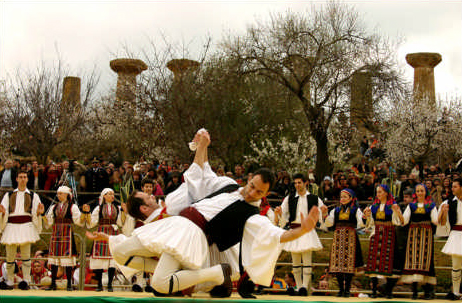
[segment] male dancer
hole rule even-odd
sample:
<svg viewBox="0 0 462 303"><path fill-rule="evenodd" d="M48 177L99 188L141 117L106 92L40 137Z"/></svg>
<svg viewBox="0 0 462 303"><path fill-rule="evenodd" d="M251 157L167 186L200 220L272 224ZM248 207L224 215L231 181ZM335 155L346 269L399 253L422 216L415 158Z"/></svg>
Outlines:
<svg viewBox="0 0 462 303"><path fill-rule="evenodd" d="M258 214L258 206L261 198L267 195L274 178L272 172L266 169L260 169L245 187L230 193L222 193L210 198L206 198L181 211L180 216L173 216L144 226L135 231L133 236L118 244L110 244L117 239L109 237L110 246L113 247L113 255L119 262L131 267L146 267L146 261L154 272L152 285L159 292L169 294L180 291L200 283L211 282L222 287L221 297L230 296L232 291L231 268L227 263L203 268L209 254L209 242L215 244L220 251L224 251L241 241L240 265L255 283L269 285L273 276L274 266L280 252L280 243L293 240L313 229L318 219L318 209L314 206L308 217L301 216L301 227L286 231L275 226L266 218ZM207 132L196 137L198 144L194 164L201 168L196 171L206 173L207 168L205 164L207 148L211 141ZM190 194L198 193L206 188L203 181L196 180L196 186ZM146 200L150 198L140 193L135 193L129 198ZM159 261L155 263L151 256L159 256ZM102 238L106 235L96 234Z"/></svg>
<svg viewBox="0 0 462 303"><path fill-rule="evenodd" d="M42 228L42 218L41 216L44 212L44 206L40 201L40 197L27 189L28 176L26 171L19 171L16 178L18 186L14 191L5 194L0 206L0 230L3 229L3 233L0 242L6 246L7 275L8 279L6 289L13 289L14 279L15 257L18 246L21 252L23 279L17 286L23 290L28 290L31 282L31 263L30 256L31 244L36 242L40 239L39 234Z"/></svg>
<svg viewBox="0 0 462 303"><path fill-rule="evenodd" d="M319 197L307 191L307 180L304 174L296 173L293 177L296 194L291 194L285 197L281 205L275 209L276 214L281 217L279 221L279 226L283 227L285 226L293 228L300 226L301 222L300 214L308 215L308 213L313 206L317 206L320 212L319 216L322 224L322 215L321 210L327 212L327 208ZM287 251L291 252L293 273L298 290L298 295L303 296L307 296L310 285L312 272L312 251L317 251L322 249L322 245L314 228L312 231L293 241L285 243L283 249ZM289 288L288 293L293 296L295 293L294 288Z"/></svg>
<svg viewBox="0 0 462 303"><path fill-rule="evenodd" d="M454 197L442 203L439 210L438 219L438 223L442 226L450 227L450 232L446 243L441 252L452 256L452 279L453 291L448 293L446 297L447 299L456 300L460 298L461 271L462 269L462 252L460 248L462 243L462 179L458 178L453 181L452 186L452 192Z"/></svg>

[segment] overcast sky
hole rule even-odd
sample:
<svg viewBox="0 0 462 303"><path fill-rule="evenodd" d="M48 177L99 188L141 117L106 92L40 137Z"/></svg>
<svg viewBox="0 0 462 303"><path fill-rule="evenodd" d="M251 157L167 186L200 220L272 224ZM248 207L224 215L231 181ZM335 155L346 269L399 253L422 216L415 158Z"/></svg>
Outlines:
<svg viewBox="0 0 462 303"><path fill-rule="evenodd" d="M109 61L122 52L121 45L127 44L134 52L148 47L149 41L158 41L162 32L171 40L200 48L201 43L208 34L217 42L229 31L236 33L243 33L247 25L253 23L257 19L267 18L270 13L291 11L300 12L309 10L312 3L319 5L325 1L294 1L274 0L259 1L255 0L163 1L136 0L118 1L63 0L57 1L31 0L0 0L0 81L19 68L34 69L41 61L50 62L57 59L59 54L64 62L74 71L91 71L94 66L101 75L99 91L105 91L116 86L116 75L109 67ZM413 68L406 64L405 54L415 52L439 52L444 60L435 68L436 93L442 95L462 95L462 1L437 0L429 1L418 0L410 1L387 0L353 1L344 1L354 6L369 28L376 28L392 39L399 37L406 39L396 51L400 62L400 67L404 70L409 81L413 80Z"/></svg>

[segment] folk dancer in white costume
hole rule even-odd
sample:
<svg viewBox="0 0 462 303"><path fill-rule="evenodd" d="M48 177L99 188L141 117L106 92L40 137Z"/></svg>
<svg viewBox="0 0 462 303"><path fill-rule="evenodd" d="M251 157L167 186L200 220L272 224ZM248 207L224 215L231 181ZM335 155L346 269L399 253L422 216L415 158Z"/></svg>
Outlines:
<svg viewBox="0 0 462 303"><path fill-rule="evenodd" d="M446 226L446 228L450 228L449 236L445 245L442 250L442 252L451 256L452 258L452 282L453 290L447 294L446 298L453 300L459 299L461 296L460 291L462 264L462 248L461 250L462 241L462 179L458 178L453 181L452 186L452 192L454 196L453 198L445 201L440 205L438 216L438 223L442 226Z"/></svg>
<svg viewBox="0 0 462 303"><path fill-rule="evenodd" d="M27 185L28 179L27 172L21 170L17 176L18 188L11 192L5 194L0 206L0 230L3 230L2 236L0 242L6 246L7 275L8 279L6 289L13 289L14 279L15 257L19 245L21 254L22 264L23 280L18 285L19 289L27 290L30 288L31 278L31 263L30 256L31 244L36 242L40 239L39 235L42 229L42 215L44 212L44 205L41 203L38 195L28 190Z"/></svg>
<svg viewBox="0 0 462 303"><path fill-rule="evenodd" d="M179 216L173 216L144 226L135 231L133 236L114 246L111 243L116 237L109 237L109 242L115 259L120 263L133 267L146 268L146 262L150 262L154 272L152 285L158 292L168 294L183 290L200 283L211 282L222 287L221 297L231 296L232 287L231 278L231 268L227 263L204 268L209 252L209 243L215 243L221 252L241 242L242 267L254 282L263 285L269 285L274 272L274 266L280 253L281 243L293 240L314 228L318 219L318 209L314 206L308 217L302 217L302 226L294 230L286 231L275 226L265 217L259 215L258 206L261 198L267 195L274 176L269 170L260 169L245 187L230 193L223 193L210 198L206 198L181 211ZM211 139L207 133L201 133L197 139L198 145L195 159L195 163L203 169L206 151ZM153 256L159 256L159 262L152 259ZM125 247L132 247L131 251L127 251ZM138 198L144 198L140 192ZM119 255L119 250L124 252ZM101 237L105 235L96 234Z"/></svg>
<svg viewBox="0 0 462 303"><path fill-rule="evenodd" d="M327 208L319 197L308 192L306 186L307 178L302 174L297 172L293 177L296 192L285 197L280 207L276 207L275 211L280 217L279 222L279 226L286 228L295 228L300 226L301 220L300 214L307 216L310 210L313 206L317 206L319 209L320 224L322 224L322 211L327 212ZM314 229L297 239L289 242L284 243L283 250L291 252L293 272L298 291L298 295L307 297L310 286L312 271L312 252L321 250L323 248L315 229ZM289 288L288 293L293 296L295 293L294 288Z"/></svg>

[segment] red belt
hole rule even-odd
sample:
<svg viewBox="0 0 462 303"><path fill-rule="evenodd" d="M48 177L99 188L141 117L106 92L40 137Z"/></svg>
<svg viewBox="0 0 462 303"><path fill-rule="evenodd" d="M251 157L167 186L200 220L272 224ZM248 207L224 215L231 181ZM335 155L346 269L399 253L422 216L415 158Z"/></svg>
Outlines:
<svg viewBox="0 0 462 303"><path fill-rule="evenodd" d="M206 229L206 225L207 221L204 217L196 208L192 207L187 207L180 212L179 215L188 219L198 226L204 233L206 236L209 243L210 245L210 239L208 239Z"/></svg>
<svg viewBox="0 0 462 303"><path fill-rule="evenodd" d="M8 219L8 223L14 223L18 224L32 222L32 217L29 215L23 215L21 216L9 216Z"/></svg>
<svg viewBox="0 0 462 303"><path fill-rule="evenodd" d="M451 229L454 230L458 231L462 231L462 225L453 225Z"/></svg>

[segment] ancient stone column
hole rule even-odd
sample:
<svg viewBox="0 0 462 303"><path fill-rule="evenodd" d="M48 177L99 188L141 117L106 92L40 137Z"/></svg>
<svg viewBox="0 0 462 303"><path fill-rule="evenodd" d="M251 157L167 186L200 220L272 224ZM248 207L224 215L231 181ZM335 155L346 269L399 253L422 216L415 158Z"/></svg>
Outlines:
<svg viewBox="0 0 462 303"><path fill-rule="evenodd" d="M186 72L195 70L196 69L200 66L200 63L196 61L188 59L176 59L170 60L167 64L167 68L171 70L174 74L174 78L176 81L180 80L184 76Z"/></svg>
<svg viewBox="0 0 462 303"><path fill-rule="evenodd" d="M147 69L147 65L141 60L137 59L131 59L123 58L110 61L110 68L118 74L116 94L116 99L117 103L130 103L134 101L136 94L136 76L143 71Z"/></svg>
<svg viewBox="0 0 462 303"><path fill-rule="evenodd" d="M285 65L294 70L292 76L294 83L296 87L308 76L312 69L315 57L308 57L297 55L291 55L285 59ZM303 85L302 90L303 88L303 94L305 98L309 100L311 99L310 92L310 81L306 81Z"/></svg>
<svg viewBox="0 0 462 303"><path fill-rule="evenodd" d="M372 79L371 74L367 71L360 71L354 73L352 77L351 84L350 114L350 123L355 125L360 133L364 133L366 129L366 124L372 120L373 113L372 98Z"/></svg>
<svg viewBox="0 0 462 303"><path fill-rule="evenodd" d="M406 55L406 62L414 68L414 84L413 95L415 101L426 99L433 104L436 104L435 95L434 72L434 67L440 63L443 57L438 53L411 53Z"/></svg>
<svg viewBox="0 0 462 303"><path fill-rule="evenodd" d="M351 79L350 88L350 124L353 130L351 140L350 139L349 144L351 155L358 163L361 156L360 152L360 143L364 136L368 137L373 133L372 124L373 113L372 98L372 74L368 71L358 71L353 74Z"/></svg>
<svg viewBox="0 0 462 303"><path fill-rule="evenodd" d="M81 83L81 79L78 77L73 77L69 76L64 78L63 84L63 88L62 99L63 109L71 109L69 108L75 109L79 109L80 107L80 97Z"/></svg>

